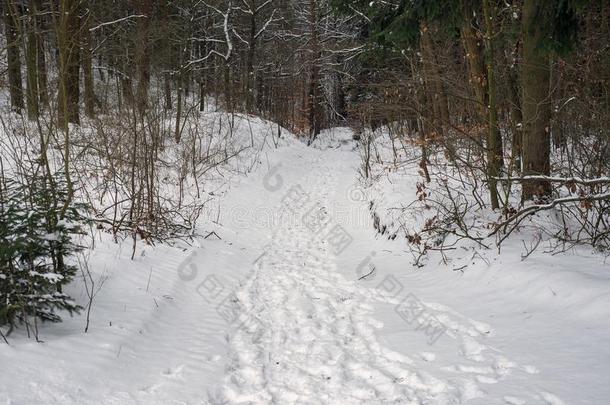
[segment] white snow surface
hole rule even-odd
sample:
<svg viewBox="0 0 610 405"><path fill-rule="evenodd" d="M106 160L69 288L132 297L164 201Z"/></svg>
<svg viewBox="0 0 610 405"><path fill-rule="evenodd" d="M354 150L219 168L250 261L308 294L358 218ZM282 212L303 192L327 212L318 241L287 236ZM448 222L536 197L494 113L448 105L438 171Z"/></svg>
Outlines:
<svg viewBox="0 0 610 405"><path fill-rule="evenodd" d="M321 134L313 149L289 137L276 149L269 147L261 156L258 167L247 176L235 175L217 204L220 212L214 223L202 218L207 239L200 237L193 246L140 246L132 262L130 242L115 244L108 235L99 233L90 259L96 280L106 280L92 306L90 331L84 334L85 312L60 324L40 326L41 344L27 339L22 328L9 337L10 345L0 344L0 404L410 404L609 404L610 392L610 269L599 256L580 251L551 256L538 251L522 262L520 242L505 247L500 255L487 254L488 260L471 261L472 251L464 249L460 262L469 264L467 271L452 271L453 266L431 260L424 268L413 267L403 237L391 240L375 233L366 198L360 198L357 171L360 159L349 130L339 129ZM85 292L77 279L70 291L80 304L86 303ZM399 184L381 186L387 198L395 187L407 198L414 198ZM415 171L401 182L413 185L418 175Z"/></svg>

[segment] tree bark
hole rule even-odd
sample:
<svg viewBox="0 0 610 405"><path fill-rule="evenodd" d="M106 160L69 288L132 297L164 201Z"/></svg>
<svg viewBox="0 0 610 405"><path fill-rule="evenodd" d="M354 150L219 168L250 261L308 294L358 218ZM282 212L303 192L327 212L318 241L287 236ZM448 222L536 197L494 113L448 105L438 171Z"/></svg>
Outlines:
<svg viewBox="0 0 610 405"><path fill-rule="evenodd" d="M204 77L200 77L199 80L199 111L201 112L205 111L205 82Z"/></svg>
<svg viewBox="0 0 610 405"><path fill-rule="evenodd" d="M246 110L250 113L254 113L254 96L256 88L256 85L254 69L254 60L256 48L256 13L253 9L250 18L250 25L249 38L246 67L246 84L245 88L246 94ZM255 5L251 8L256 9Z"/></svg>
<svg viewBox="0 0 610 405"><path fill-rule="evenodd" d="M148 101L148 92L150 81L150 62L151 60L150 26L153 8L152 7L152 0L134 0L136 13L147 17L137 19L137 36L138 40L136 48L136 65L138 77L136 96L138 110L142 113L145 111Z"/></svg>
<svg viewBox="0 0 610 405"><path fill-rule="evenodd" d="M492 209L499 209L499 203L496 178L499 176L502 165L503 155L502 139L498 125L498 117L496 97L497 87L495 76L494 57L495 15L495 11L489 3L489 0L483 0L483 7L486 31L486 55L488 103L487 107L488 113L488 128L487 152L488 168L488 178L490 193L490 197Z"/></svg>
<svg viewBox="0 0 610 405"><path fill-rule="evenodd" d="M6 42L7 40L7 54L8 72L9 88L11 107L14 111L20 112L24 107L22 78L21 73L21 69L19 33L19 19L20 15L18 6L14 0L5 0L3 8Z"/></svg>
<svg viewBox="0 0 610 405"><path fill-rule="evenodd" d="M39 14L43 9L41 0L33 0L32 3L35 8L37 13L35 21L36 25L36 36L37 56L38 92L40 105L44 108L49 106L49 102L47 72L44 39L42 31L44 29L45 25L43 17Z"/></svg>
<svg viewBox="0 0 610 405"><path fill-rule="evenodd" d="M164 98L165 100L164 104L165 110L171 110L172 108L171 82L171 78L170 73L167 71L163 73L164 79Z"/></svg>
<svg viewBox="0 0 610 405"><path fill-rule="evenodd" d="M521 100L519 80L519 72L516 66L518 65L519 43L518 41L514 47L511 58L506 63L508 70L508 85L510 101L510 111L512 135L512 171L521 174L522 140L522 127L523 119L521 107Z"/></svg>
<svg viewBox="0 0 610 405"><path fill-rule="evenodd" d="M183 105L184 83L184 79L183 70L180 68L176 76L176 90L177 94L176 107L176 116L174 138L176 143L180 143L181 137L181 118ZM182 60L181 56L179 60Z"/></svg>
<svg viewBox="0 0 610 405"><path fill-rule="evenodd" d="M484 56L484 43L478 31L475 27L477 23L476 13L470 0L462 0L462 10L464 15L464 19L461 29L461 36L468 63L470 80L472 86L480 106L481 117L486 115L486 109L488 105L487 74Z"/></svg>
<svg viewBox="0 0 610 405"><path fill-rule="evenodd" d="M58 118L59 125L65 130L70 122L77 124L80 122L79 113L79 81L80 59L80 49L79 36L80 32L79 7L79 0L60 0L60 11L58 35L59 59L59 85Z"/></svg>
<svg viewBox="0 0 610 405"><path fill-rule="evenodd" d="M523 175L550 175L550 130L551 108L549 89L550 81L549 56L539 48L545 39L541 27L546 23L539 20L539 12L547 0L525 0L523 7L523 66L522 75L523 97L522 103L523 123ZM551 192L551 184L546 181L527 181L522 183L522 199L527 200L549 196Z"/></svg>
<svg viewBox="0 0 610 405"><path fill-rule="evenodd" d="M450 124L447 94L441 78L441 73L436 56L434 43L430 32L430 28L426 22L421 22L420 27L421 43L423 66L428 94L428 98L434 112L434 126L439 135L443 138L445 146L451 160L455 160L456 155L455 148L452 141L446 137L447 133L447 128Z"/></svg>
<svg viewBox="0 0 610 405"><path fill-rule="evenodd" d="M90 23L89 19L90 15L85 16L86 22L84 25L83 36L83 51L82 59L84 78L84 91L85 113L87 116L91 118L95 116L95 99L94 82L92 62L92 38L89 29Z"/></svg>
<svg viewBox="0 0 610 405"><path fill-rule="evenodd" d="M321 130L320 85L320 66L319 66L321 55L318 27L318 9L317 0L309 0L310 24L309 28L311 37L310 45L310 49L312 56L309 69L309 80L307 90L306 104L307 118L309 129L309 143L311 144L319 134Z"/></svg>
<svg viewBox="0 0 610 405"><path fill-rule="evenodd" d="M36 20L37 16L37 12L35 4L32 4L28 11L28 31L26 49L26 59L27 75L26 79L27 89L26 95L27 103L28 119L35 120L38 118L39 108L38 71L37 55L38 51L38 43L36 31L37 27Z"/></svg>
<svg viewBox="0 0 610 405"><path fill-rule="evenodd" d="M429 85L433 93L433 100L437 114L437 118L439 121L439 126L444 130L450 121L448 106L447 95L441 79L441 74L435 54L435 49L429 27L425 22L421 24L421 34L422 48L424 56L424 62L427 66Z"/></svg>

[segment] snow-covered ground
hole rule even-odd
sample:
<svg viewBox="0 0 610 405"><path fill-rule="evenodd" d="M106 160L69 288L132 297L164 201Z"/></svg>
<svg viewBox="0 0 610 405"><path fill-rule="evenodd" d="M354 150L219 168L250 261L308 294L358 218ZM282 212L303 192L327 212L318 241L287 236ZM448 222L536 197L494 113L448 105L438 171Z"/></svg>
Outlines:
<svg viewBox="0 0 610 405"><path fill-rule="evenodd" d="M89 333L84 334L85 315L66 319L63 324L42 326L40 343L25 339L22 329L10 337L10 345L0 344L0 404L514 404L607 404L610 397L610 346L610 272L602 257L576 251L553 256L538 251L522 262L520 241L504 246L501 255L488 250L473 259L474 251L466 247L448 264L430 259L424 268L414 267L404 238L389 239L375 232L368 199L357 174L361 159L347 129L324 132L319 139L333 139L309 148L287 135L279 148L262 148L256 168L247 176L233 175L216 206L214 222L202 217L202 236L191 246L140 246L132 262L130 241L116 246L108 235L100 234L90 260L96 277L106 280L94 302ZM407 200L418 175L416 169L385 185L374 185L385 192L375 206L383 221L394 189ZM82 288L75 282L72 293L83 302ZM256 125L254 137L264 137Z"/></svg>

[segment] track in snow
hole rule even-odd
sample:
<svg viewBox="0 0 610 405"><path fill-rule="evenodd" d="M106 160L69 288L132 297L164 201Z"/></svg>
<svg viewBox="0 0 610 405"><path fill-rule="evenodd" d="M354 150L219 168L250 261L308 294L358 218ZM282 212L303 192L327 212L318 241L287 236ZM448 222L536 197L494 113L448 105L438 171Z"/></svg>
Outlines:
<svg viewBox="0 0 610 405"><path fill-rule="evenodd" d="M524 373L537 371L532 367L524 369L481 342L492 332L487 325L467 318L440 304L424 304L426 313L441 324L464 362L447 367L437 376L419 369L414 360L387 347L377 338L376 330L384 326L373 318L374 305L380 301L392 305L400 304L402 297L384 295L379 289L369 288L355 280L348 280L338 268L336 247L325 236L333 225L328 213L333 202L333 190L345 188L344 179L336 173L346 173L350 169L331 163L334 158L305 156L297 165L305 168L318 167L299 179L295 187L284 186L283 218L272 232L271 241L254 265L253 272L232 299L235 310L240 312L240 326L230 338L230 355L223 387L210 396L210 403L217 404L453 404L485 396L479 386L495 384L518 369ZM434 353L423 353L418 361L434 361ZM521 403L518 397L505 397L503 403Z"/></svg>

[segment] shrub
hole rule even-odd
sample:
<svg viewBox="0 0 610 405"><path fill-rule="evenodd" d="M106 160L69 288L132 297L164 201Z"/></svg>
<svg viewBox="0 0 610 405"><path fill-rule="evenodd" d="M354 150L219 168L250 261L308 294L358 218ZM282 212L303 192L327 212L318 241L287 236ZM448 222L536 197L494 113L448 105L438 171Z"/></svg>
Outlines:
<svg viewBox="0 0 610 405"><path fill-rule="evenodd" d="M84 205L71 202L63 174L59 173L50 176L40 175L41 169L32 173L22 174L16 179L3 179L0 183L0 325L9 325L9 334L17 323L25 323L29 334L31 325L37 337L36 320L59 322L61 318L58 312L64 310L71 314L82 309L69 296L62 291L62 287L71 281L78 268L70 262L70 257L82 249L75 241L82 233Z"/></svg>

